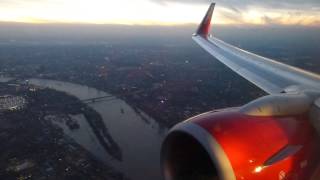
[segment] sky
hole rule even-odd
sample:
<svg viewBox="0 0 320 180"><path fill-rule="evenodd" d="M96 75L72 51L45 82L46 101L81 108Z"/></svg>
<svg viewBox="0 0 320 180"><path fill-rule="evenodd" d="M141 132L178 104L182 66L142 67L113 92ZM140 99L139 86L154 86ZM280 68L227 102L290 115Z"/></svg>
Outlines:
<svg viewBox="0 0 320 180"><path fill-rule="evenodd" d="M192 24L200 22L210 3L210 0L88 0L0 0L0 21L9 22L44 23L81 23L104 24L148 25L163 25ZM222 24L226 25L235 24L243 24L266 25L272 24L289 25L316 26L320 26L320 0L241 0L216 0L217 5L213 20L217 24Z"/></svg>

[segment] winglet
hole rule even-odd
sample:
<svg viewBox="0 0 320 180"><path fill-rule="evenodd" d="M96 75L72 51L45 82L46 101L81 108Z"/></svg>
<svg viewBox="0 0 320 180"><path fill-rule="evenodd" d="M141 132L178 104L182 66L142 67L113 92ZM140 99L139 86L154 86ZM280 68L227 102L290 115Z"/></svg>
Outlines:
<svg viewBox="0 0 320 180"><path fill-rule="evenodd" d="M206 37L208 36L211 26L211 21L215 5L215 3L212 3L209 8L207 12L198 29L195 35L200 35Z"/></svg>

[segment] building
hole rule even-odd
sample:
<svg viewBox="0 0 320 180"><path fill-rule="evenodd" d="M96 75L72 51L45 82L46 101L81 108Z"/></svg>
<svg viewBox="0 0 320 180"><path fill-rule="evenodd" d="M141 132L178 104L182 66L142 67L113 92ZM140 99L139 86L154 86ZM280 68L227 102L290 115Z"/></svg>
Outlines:
<svg viewBox="0 0 320 180"><path fill-rule="evenodd" d="M26 105L27 102L25 98L17 96L6 95L4 96L0 96L0 112L7 111L15 111L23 109Z"/></svg>

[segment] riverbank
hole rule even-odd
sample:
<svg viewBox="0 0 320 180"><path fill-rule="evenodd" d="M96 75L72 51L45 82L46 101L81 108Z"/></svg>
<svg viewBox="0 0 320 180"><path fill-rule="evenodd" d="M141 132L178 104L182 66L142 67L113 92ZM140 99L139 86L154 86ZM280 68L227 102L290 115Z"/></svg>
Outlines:
<svg viewBox="0 0 320 180"><path fill-rule="evenodd" d="M23 97L27 100L27 104L24 109L13 111L8 111L0 113L0 144L1 148L0 159L0 179L4 179L8 180L13 179L48 179L59 179L64 180L75 179L102 180L106 179L117 180L127 179L123 173L117 170L108 163L104 163L93 156L87 149L80 145L73 139L65 135L63 130L44 117L51 115L58 117L67 117L72 114L75 115L83 113L83 109L90 108L75 98L64 93L48 89L39 89L30 91L31 87L27 85L15 86L15 87L2 83L0 86L0 94L10 94ZM73 104L73 106L68 106L68 102ZM61 99L67 104L61 103ZM63 118L59 118L63 122Z"/></svg>

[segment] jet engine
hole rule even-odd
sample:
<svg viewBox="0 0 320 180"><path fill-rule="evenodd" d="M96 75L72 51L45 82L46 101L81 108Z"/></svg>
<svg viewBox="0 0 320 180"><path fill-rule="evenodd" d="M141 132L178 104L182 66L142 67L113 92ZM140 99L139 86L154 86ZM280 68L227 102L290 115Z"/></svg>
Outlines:
<svg viewBox="0 0 320 180"><path fill-rule="evenodd" d="M177 125L168 134L162 146L161 159L163 175L166 180L267 180L287 180L312 179L319 179L315 173L319 161L320 143L318 135L310 120L310 109L317 107L309 96L302 94L283 94L263 97L239 108L233 108L209 112L199 115ZM320 117L316 115L312 116Z"/></svg>

